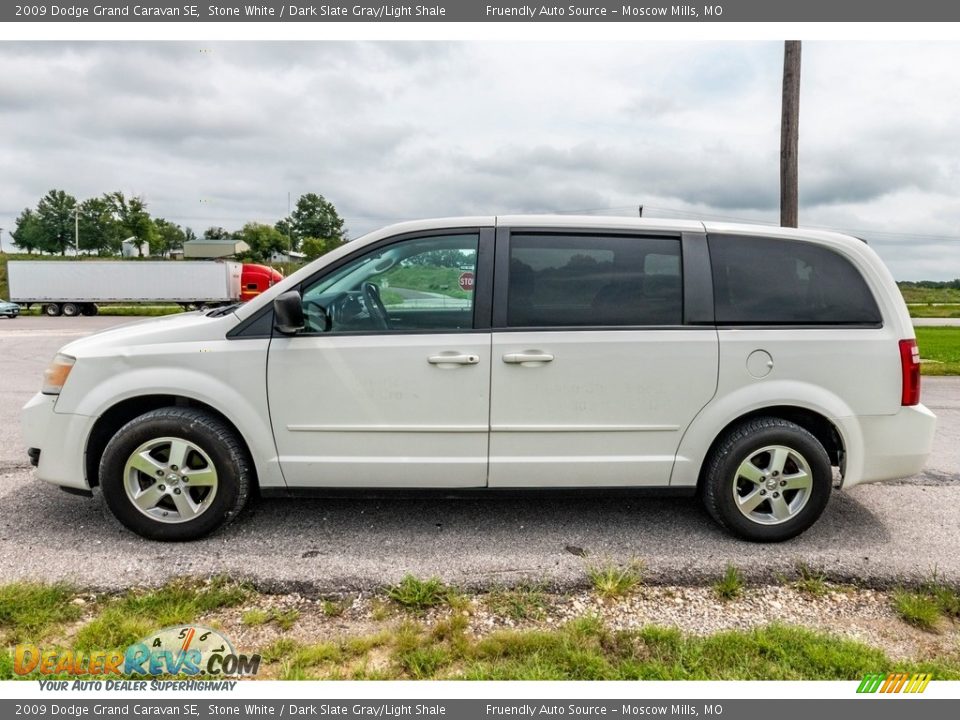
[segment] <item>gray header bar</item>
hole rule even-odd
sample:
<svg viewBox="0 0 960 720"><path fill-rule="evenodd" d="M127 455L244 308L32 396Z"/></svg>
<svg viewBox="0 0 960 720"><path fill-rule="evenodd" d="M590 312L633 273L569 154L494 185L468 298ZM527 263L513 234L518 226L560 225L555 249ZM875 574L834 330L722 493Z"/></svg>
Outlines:
<svg viewBox="0 0 960 720"><path fill-rule="evenodd" d="M402 2L327 2L263 0L248 2L181 0L107 0L103 3L92 0L25 0L0 6L0 22L400 22L841 22L960 22L960 3L937 0L841 0L720 0L715 4L703 4L702 0L672 3L655 0L634 0L611 2L607 0L581 0L544 3L490 2L486 0L427 0L422 4L406 4Z"/></svg>
<svg viewBox="0 0 960 720"><path fill-rule="evenodd" d="M561 716L578 720L614 720L653 717L688 720L692 718L719 718L723 720L808 720L812 717L861 717L873 720L901 720L905 715L914 720L937 720L955 716L960 708L960 700L894 699L802 700L683 700L633 699L613 701L595 700L399 700L326 699L308 700L231 700L213 696L193 696L174 700L145 695L138 699L85 699L74 695L0 701L0 715L10 718L27 716L32 720L72 720L105 717L127 717L144 718L170 714L197 720L222 720L224 716L247 719L253 717L290 718L294 720L367 720L374 718L393 720L432 717L448 720L533 720Z"/></svg>

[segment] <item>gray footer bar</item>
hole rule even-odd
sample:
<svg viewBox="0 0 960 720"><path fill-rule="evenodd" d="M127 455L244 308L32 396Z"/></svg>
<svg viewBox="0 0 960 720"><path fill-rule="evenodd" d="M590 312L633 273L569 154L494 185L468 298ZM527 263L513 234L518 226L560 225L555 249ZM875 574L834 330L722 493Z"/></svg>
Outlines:
<svg viewBox="0 0 960 720"><path fill-rule="evenodd" d="M62 699L0 700L0 718L47 718L156 717L182 717L196 720L263 717L301 719L314 718L352 720L440 717L456 720L477 720L495 718L573 718L595 720L599 718L722 718L726 720L809 720L814 717L880 720L932 720L960 716L960 700L872 695L848 699L816 700L777 699L695 700L519 700L382 700L274 700L244 701L191 698L187 699Z"/></svg>

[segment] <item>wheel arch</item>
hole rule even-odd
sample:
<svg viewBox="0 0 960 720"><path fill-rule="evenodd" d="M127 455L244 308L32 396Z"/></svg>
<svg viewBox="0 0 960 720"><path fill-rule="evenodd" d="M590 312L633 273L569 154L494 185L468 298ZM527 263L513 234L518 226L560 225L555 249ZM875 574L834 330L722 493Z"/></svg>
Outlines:
<svg viewBox="0 0 960 720"><path fill-rule="evenodd" d="M183 407L203 410L227 425L236 435L250 456L254 474L253 488L259 487L257 463L250 444L234 422L218 409L197 399L175 394L152 394L125 398L117 402L100 415L94 424L88 436L84 456L84 468L87 481L90 487L99 486L99 464L104 451L111 438L128 422L148 412L165 407Z"/></svg>
<svg viewBox="0 0 960 720"><path fill-rule="evenodd" d="M697 487L702 487L705 470L716 448L731 429L741 424L760 417L773 417L791 422L811 433L825 449L832 465L844 469L846 449L843 436L836 424L824 415L811 409L793 405L774 405L755 409L746 412L730 421L718 432L701 460L697 478Z"/></svg>

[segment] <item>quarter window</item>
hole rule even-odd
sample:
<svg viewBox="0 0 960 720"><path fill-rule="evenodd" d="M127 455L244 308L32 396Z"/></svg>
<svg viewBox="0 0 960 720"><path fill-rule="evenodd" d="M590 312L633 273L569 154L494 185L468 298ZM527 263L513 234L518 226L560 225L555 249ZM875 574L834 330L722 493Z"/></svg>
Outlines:
<svg viewBox="0 0 960 720"><path fill-rule="evenodd" d="M511 237L507 311L507 324L514 327L619 326L678 325L682 323L682 288L679 240L670 238L584 235L515 234Z"/></svg>
<svg viewBox="0 0 960 720"><path fill-rule="evenodd" d="M474 233L420 238L398 242L360 256L306 287L302 293L307 332L439 332L472 329L473 323L474 290L477 270L478 235Z"/></svg>
<svg viewBox="0 0 960 720"><path fill-rule="evenodd" d="M821 325L880 324L881 316L875 300L859 271L845 257L825 247L806 242L756 237L710 236L708 241L712 263L716 320L719 325Z"/></svg>

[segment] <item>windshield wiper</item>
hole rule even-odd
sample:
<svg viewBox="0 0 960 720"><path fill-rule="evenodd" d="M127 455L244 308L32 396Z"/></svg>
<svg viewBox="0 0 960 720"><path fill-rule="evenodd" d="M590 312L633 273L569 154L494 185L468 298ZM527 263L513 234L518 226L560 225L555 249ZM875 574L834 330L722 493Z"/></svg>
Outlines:
<svg viewBox="0 0 960 720"><path fill-rule="evenodd" d="M232 312L242 304L240 302L228 305L214 308L204 314L208 317L221 317Z"/></svg>

